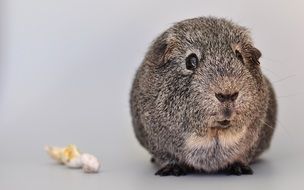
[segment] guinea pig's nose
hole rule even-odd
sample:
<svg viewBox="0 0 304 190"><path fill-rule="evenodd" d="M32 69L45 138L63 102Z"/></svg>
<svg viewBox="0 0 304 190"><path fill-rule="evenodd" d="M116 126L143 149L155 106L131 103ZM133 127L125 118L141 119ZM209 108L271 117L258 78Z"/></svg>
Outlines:
<svg viewBox="0 0 304 190"><path fill-rule="evenodd" d="M237 98L239 93L238 92L234 92L236 93L229 94L215 93L215 97L221 102L230 101L235 101Z"/></svg>

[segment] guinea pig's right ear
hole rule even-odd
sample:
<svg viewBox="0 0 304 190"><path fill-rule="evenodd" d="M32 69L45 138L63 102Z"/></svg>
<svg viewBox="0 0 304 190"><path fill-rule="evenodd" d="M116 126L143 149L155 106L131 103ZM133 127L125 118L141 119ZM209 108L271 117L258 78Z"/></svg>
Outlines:
<svg viewBox="0 0 304 190"><path fill-rule="evenodd" d="M150 48L150 49L147 55L147 61L148 65L158 67L160 67L164 65L168 62L169 62L173 51L175 48L175 46L171 39L170 39L166 33L164 33L155 40Z"/></svg>
<svg viewBox="0 0 304 190"><path fill-rule="evenodd" d="M259 59L261 56L262 55L260 51L251 44L249 43L241 43L237 44L232 44L231 46L234 52L238 58L244 62L248 62L253 63L258 65L260 64Z"/></svg>

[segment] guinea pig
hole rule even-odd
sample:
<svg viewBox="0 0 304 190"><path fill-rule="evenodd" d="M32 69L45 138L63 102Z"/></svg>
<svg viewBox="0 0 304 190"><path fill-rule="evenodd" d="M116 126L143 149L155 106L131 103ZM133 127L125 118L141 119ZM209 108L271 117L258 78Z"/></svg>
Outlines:
<svg viewBox="0 0 304 190"><path fill-rule="evenodd" d="M177 176L195 172L214 173L225 173L231 175L253 174L250 164L263 152L269 147L276 123L277 108L275 94L271 84L261 71L259 58L261 57L261 53L254 45L247 28L243 27L223 18L207 17L199 17L178 22L164 32L154 40L136 74L131 91L130 103L133 127L138 141L151 155L159 169L155 174L162 176L172 175Z"/></svg>

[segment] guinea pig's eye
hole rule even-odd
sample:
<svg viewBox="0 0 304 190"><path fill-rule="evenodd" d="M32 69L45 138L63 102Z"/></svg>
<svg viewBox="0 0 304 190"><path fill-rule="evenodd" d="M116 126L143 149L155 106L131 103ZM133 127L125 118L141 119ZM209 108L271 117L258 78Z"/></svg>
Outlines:
<svg viewBox="0 0 304 190"><path fill-rule="evenodd" d="M243 63L244 63L243 57L239 51L237 50L235 50L236 57Z"/></svg>
<svg viewBox="0 0 304 190"><path fill-rule="evenodd" d="M186 68L189 70L193 70L197 68L198 64L198 56L197 58L196 54L193 53L189 55L186 59Z"/></svg>

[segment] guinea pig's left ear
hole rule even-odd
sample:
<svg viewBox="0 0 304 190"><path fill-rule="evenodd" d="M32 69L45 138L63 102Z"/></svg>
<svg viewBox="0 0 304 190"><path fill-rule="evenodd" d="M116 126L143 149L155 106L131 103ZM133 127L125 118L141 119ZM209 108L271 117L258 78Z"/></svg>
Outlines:
<svg viewBox="0 0 304 190"><path fill-rule="evenodd" d="M259 59L262 55L260 51L252 45L248 43L241 43L237 44L232 44L231 46L236 55L236 56L240 56L240 54L244 62L253 63L258 65L260 64Z"/></svg>
<svg viewBox="0 0 304 190"><path fill-rule="evenodd" d="M165 33L160 36L153 42L147 55L148 63L149 65L153 66L160 67L164 65L168 62L169 62L172 57L173 52L175 51L176 47L175 39L173 38L167 37L170 36L166 33Z"/></svg>

